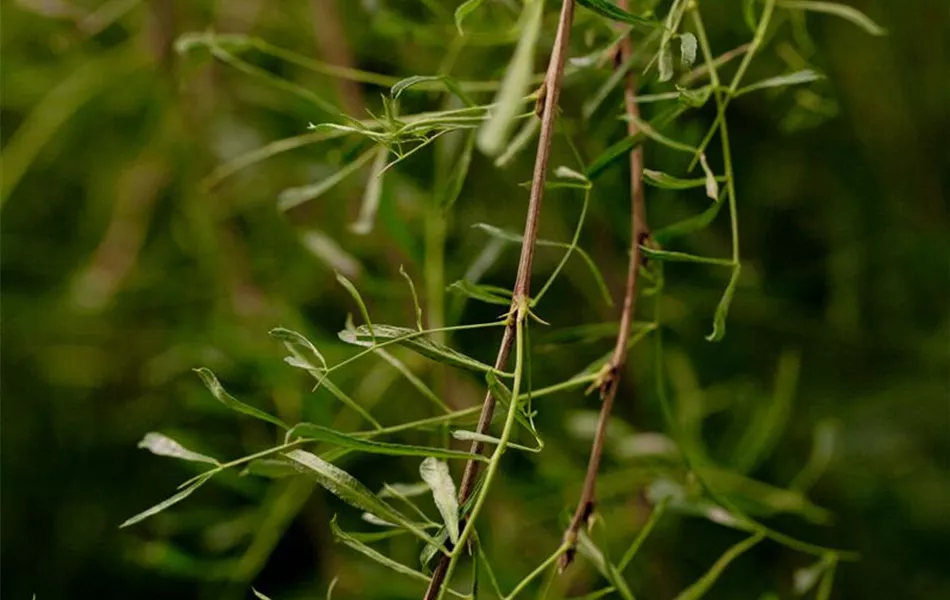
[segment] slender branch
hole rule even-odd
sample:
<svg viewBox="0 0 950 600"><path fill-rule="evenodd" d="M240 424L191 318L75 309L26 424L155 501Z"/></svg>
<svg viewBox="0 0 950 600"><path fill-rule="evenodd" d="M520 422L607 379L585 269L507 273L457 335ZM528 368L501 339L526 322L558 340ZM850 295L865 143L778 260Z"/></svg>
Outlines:
<svg viewBox="0 0 950 600"><path fill-rule="evenodd" d="M630 154L631 218L631 247L620 326L613 354L606 366L600 381L600 395L602 404L581 495L571 522L564 534L563 543L570 549L559 557L559 569L563 571L573 560L578 533L581 527L587 523L594 511L596 492L596 480L606 435L607 425L618 387L620 374L626 360L631 324L635 310L637 291L637 282L641 259L640 247L650 236L646 218L643 183L643 157L642 146L637 146ZM631 117L628 121L628 135L633 136L638 133L639 111L636 95L637 81L635 73L632 69L626 76L624 96L626 113ZM632 54L632 42L627 35L621 42L616 63L618 67L626 63ZM628 6L627 0L619 0L618 6L625 11Z"/></svg>
<svg viewBox="0 0 950 600"><path fill-rule="evenodd" d="M530 295L530 278L542 205L551 147L554 135L554 126L574 11L574 0L562 0L560 19L543 86L543 97L540 132L526 218L522 247L512 301L512 313L504 332L495 361L495 368L501 370L507 364L514 338L519 307L526 306ZM466 465L459 489L459 504L464 505L471 495L480 470L480 463L470 460ZM442 556L432 575L425 599L431 600L439 596L449 570L450 557ZM478 434L487 434L493 417L496 400L489 391L484 399L477 429ZM475 441L470 449L473 454L482 453L484 444Z"/></svg>

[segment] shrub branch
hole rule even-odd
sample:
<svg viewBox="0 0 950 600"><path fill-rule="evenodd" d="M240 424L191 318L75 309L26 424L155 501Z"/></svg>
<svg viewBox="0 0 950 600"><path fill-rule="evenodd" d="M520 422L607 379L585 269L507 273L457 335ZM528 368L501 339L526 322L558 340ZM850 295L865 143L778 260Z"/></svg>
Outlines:
<svg viewBox="0 0 950 600"><path fill-rule="evenodd" d="M562 571L570 565L573 560L579 529L589 521L595 509L596 480L604 445L608 421L616 395L621 371L626 361L632 322L636 304L638 274L641 261L641 246L650 236L646 218L643 184L643 148L639 144L630 154L631 220L631 237L628 269L619 330L614 351L601 376L599 387L602 403L581 495L570 524L564 534L562 546L569 548L559 557L558 566ZM637 79L632 68L625 78L624 98L629 137L639 133L637 124L640 118L636 95ZM621 40L615 64L618 69L627 62L632 54L632 43L629 34ZM628 7L628 0L620 0L617 5L625 11Z"/></svg>
<svg viewBox="0 0 950 600"><path fill-rule="evenodd" d="M495 362L495 368L501 370L507 364L516 333L516 327L521 315L521 307L527 306L530 295L530 279L539 224L557 109L574 11L574 0L563 0L556 36L538 103L541 108L541 124L524 231L524 237L513 294L511 315L503 335ZM425 599L432 600L439 597L446 580L452 558L442 555L432 575ZM471 495L480 470L480 462L468 461L460 484L459 504L464 505ZM484 399L477 429L478 434L487 434L494 414L496 401L489 390ZM482 452L483 444L477 441L472 443L471 452L477 454Z"/></svg>

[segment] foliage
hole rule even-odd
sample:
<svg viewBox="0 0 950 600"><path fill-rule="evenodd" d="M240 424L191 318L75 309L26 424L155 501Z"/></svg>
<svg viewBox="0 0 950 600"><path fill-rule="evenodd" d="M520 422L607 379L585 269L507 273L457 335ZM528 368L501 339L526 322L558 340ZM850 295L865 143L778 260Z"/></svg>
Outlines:
<svg viewBox="0 0 950 600"><path fill-rule="evenodd" d="M861 11L828 2L749 1L733 9L690 2L577 2L530 297L512 287L515 249L524 246L525 181L539 129L535 112L552 85L538 69L554 43L555 2L337 3L343 46L352 46L352 64L308 58L296 8L261 8L254 31L220 34L205 25L245 18L235 6L218 15L187 8L193 34L159 4L107 3L98 12L36 16L40 3L24 2L16 17L59 43L78 70L58 83L55 68L6 86L3 158L4 246L4 388L54 407L15 434L4 428L4 457L5 521L39 494L57 513L35 538L109 540L116 550L72 558L57 546L56 588L12 555L28 536L4 537L5 592L51 595L80 587L77 569L124 574L94 589L107 597L162 573L182 583L141 593L274 597L420 597L440 560L449 565L445 596L472 597L768 597L878 594L888 588L904 598L949 586L930 548L948 529L940 507L950 485L936 458L946 439L931 412L945 389L947 317L946 228L936 157L922 154L914 178L899 172L897 150L855 158L854 140L870 139L880 152L896 135L898 120L860 121L880 109L862 103L852 65L868 61L853 48L887 32ZM596 421L589 392L607 381L624 267L629 206L622 162L640 146L646 151L647 210L655 230L642 246L641 299L599 479L596 517L578 539L576 564L557 576L556 563L575 549L562 539L564 509L576 502ZM38 439L63 456L80 440L97 474L19 492ZM642 119L624 113L620 100L625 72L640 73ZM485 465L471 496L457 490L465 462ZM613 65L619 31L635 40L630 64ZM484 393L500 405L487 431L476 425ZM44 53L15 37L16 57L27 65ZM163 502L154 499L181 472L195 474ZM170 466L129 452L138 437L140 448L180 462ZM880 523L908 549L897 561L876 521ZM512 359L491 363L501 337L512 339ZM93 139L100 158L64 150ZM898 192L906 184L918 200L905 209ZM623 119L633 119L640 133L622 138ZM60 201L79 185L82 203ZM839 78L849 104L837 109ZM875 191L869 170L891 187ZM914 139L904 139L903 152L919 152ZM50 241L66 227L69 243ZM289 354L280 365L275 340Z"/></svg>

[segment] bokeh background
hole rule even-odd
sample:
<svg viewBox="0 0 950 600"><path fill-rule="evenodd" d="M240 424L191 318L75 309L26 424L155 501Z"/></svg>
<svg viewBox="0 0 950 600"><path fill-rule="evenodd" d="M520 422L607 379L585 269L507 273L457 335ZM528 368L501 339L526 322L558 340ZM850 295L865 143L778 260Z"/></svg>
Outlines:
<svg viewBox="0 0 950 600"><path fill-rule="evenodd" d="M341 268L359 285L377 321L410 324L413 317L399 264L423 285L423 208L433 195L432 154L421 153L388 175L373 235L352 234L365 171L309 205L282 215L274 203L281 190L327 176L353 153L347 142L306 145L254 165L209 189L205 179L226 160L276 140L305 133L307 123L336 118L313 103L214 60L202 48L176 54L175 39L192 30L248 33L312 58L399 77L436 72L446 59L455 1L306 0L146 1L19 0L4 3L0 20L2 363L2 581L4 598L242 598L252 583L275 598L322 598L332 576L341 575L336 598L418 597L421 590L332 542L327 522L347 509L305 483L224 476L165 515L121 531L121 521L170 494L194 469L135 449L144 432L157 430L219 457L236 457L274 443L272 430L227 412L206 392L191 368L211 366L236 395L289 417L330 424L341 409L282 362L282 349L266 332L279 324L305 332L334 359L351 353L334 338L353 304L332 273ZM730 107L745 266L722 343L704 341L726 274L706 268L670 267L668 371L678 406L700 424L708 453L727 465L743 461L739 440L751 427L771 450L747 469L757 479L783 487L793 480L817 444L829 459L809 498L835 515L821 528L783 517L776 524L807 539L860 552L863 559L839 568L834 598L950 598L950 319L950 228L947 190L950 183L950 9L942 0L853 0L890 32L875 38L839 19L809 16L807 40L786 23L750 70L749 82L790 69L798 56L829 77L808 86L744 96ZM594 398L575 393L553 396L540 408L539 425L549 444L541 458L513 458L488 510L489 537L504 587L509 586L554 548L561 529L556 518L574 502L586 459L586 440L571 435L578 411L597 409ZM488 240L468 225L481 220L520 230L531 151L502 171L479 155L447 227L445 282L461 278ZM662 525L631 575L645 598L671 597L701 573L737 537L711 524L685 517ZM598 187L582 239L617 294L625 272L626 205L622 168L617 167ZM731 568L709 598L792 597L791 573L809 559L765 543ZM386 423L428 414L386 368L371 362L345 372L338 382ZM541 311L556 327L610 321L616 312L599 301L582 264L572 262ZM378 109L383 87L349 84L251 53L251 62L358 116ZM621 548L642 521L636 465L610 459L605 467L605 510ZM639 430L663 431L663 421L646 377L651 359L648 347L634 352L616 416ZM608 338L545 352L542 338L532 366L540 383L577 370L612 345ZM498 79L513 46L509 44L461 46L451 73L464 79ZM737 6L703 5L714 51L723 53L751 37ZM676 194L650 189L647 196L652 223L669 223L702 208L702 191ZM357 457L345 466L370 485L414 478L415 462ZM577 198L552 192L546 204L542 236L566 240L577 215ZM590 158L622 133L612 107L580 132L582 151ZM728 221L724 213L711 228L682 242L680 249L710 255L728 254ZM594 69L568 79L563 108L569 119L608 72ZM513 22L518 2L498 1L470 18L477 31ZM510 245L490 265L485 280L510 287L518 254ZM459 304L449 295L446 319L468 322L493 318L498 307ZM478 381L443 374L456 407L478 402ZM672 134L696 142L715 114L707 108L691 114ZM458 337L457 345L488 361L498 341L493 333ZM681 158L650 149L646 165L678 173ZM406 111L438 108L439 94L415 94ZM757 415L781 395L788 411L765 424ZM539 279L555 266L560 253L541 251L536 266ZM574 55L589 51L581 27L594 27L588 14L574 38ZM556 4L550 1L541 49L550 47ZM576 591L594 588L596 576L577 576ZM411 564L414 551L393 545L393 553ZM559 145L553 165L570 160Z"/></svg>

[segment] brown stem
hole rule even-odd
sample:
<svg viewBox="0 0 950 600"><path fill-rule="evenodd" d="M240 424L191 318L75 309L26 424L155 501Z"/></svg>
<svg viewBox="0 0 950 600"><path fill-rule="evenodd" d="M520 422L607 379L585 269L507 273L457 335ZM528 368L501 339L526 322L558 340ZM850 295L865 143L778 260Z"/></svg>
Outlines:
<svg viewBox="0 0 950 600"><path fill-rule="evenodd" d="M544 83L541 124L524 231L524 235L515 286L513 290L512 315L530 296L530 279L550 153L554 132L556 114L574 11L574 0L563 0L554 46L551 53ZM459 491L459 505L464 504L470 497L480 469L480 463L469 460L466 465ZM510 318L499 347L495 363L495 369L503 369L507 364L514 338L515 319ZM445 579L450 559L443 554L433 574L424 599L431 600L437 597ZM484 399L477 429L478 434L487 434L493 416L496 400L489 391ZM470 450L474 454L483 452L483 444L475 441Z"/></svg>
<svg viewBox="0 0 950 600"><path fill-rule="evenodd" d="M607 424L618 388L620 373L626 360L632 321L635 310L638 273L641 260L640 246L650 237L646 219L643 186L643 161L642 146L637 146L630 155L631 215L631 245L625 292L618 335L613 353L600 382L600 393L602 404L581 495L571 522L564 535L564 540L572 549L560 556L559 569L563 571L572 562L579 529L588 522L595 509L596 480L606 435ZM626 78L624 93L626 114L634 118L628 119L628 135L632 136L638 133L639 110L636 99L637 79L632 69ZM632 53L632 43L628 36L621 41L617 65L625 64ZM618 7L627 10L627 0L619 0Z"/></svg>

